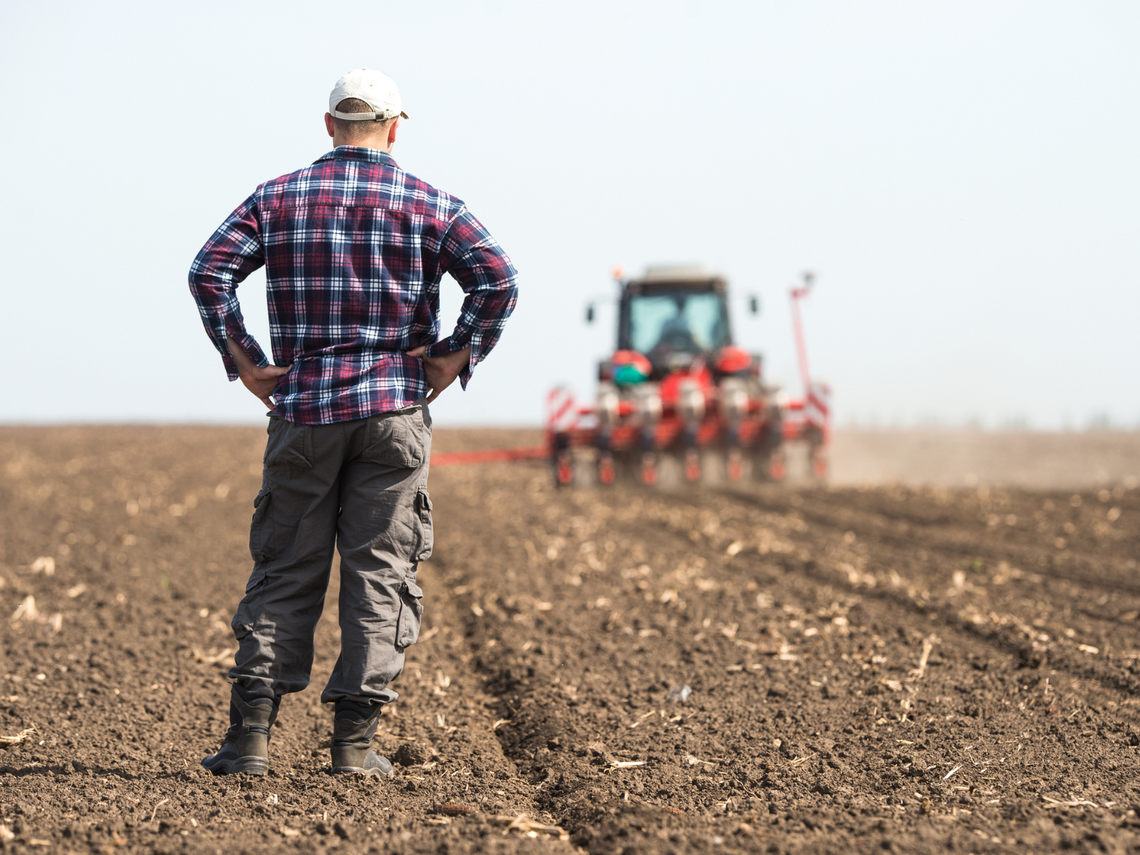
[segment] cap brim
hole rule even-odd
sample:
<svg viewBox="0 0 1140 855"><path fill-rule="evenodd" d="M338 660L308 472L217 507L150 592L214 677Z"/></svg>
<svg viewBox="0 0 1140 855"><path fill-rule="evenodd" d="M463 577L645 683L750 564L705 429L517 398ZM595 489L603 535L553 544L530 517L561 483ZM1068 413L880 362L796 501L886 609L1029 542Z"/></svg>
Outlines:
<svg viewBox="0 0 1140 855"><path fill-rule="evenodd" d="M331 110L330 113L334 118L346 121L355 122L372 122L387 121L397 116L397 114L385 115L387 111L379 113L375 112L363 113L345 113L335 110ZM399 116L405 119L409 118L405 112L400 111Z"/></svg>

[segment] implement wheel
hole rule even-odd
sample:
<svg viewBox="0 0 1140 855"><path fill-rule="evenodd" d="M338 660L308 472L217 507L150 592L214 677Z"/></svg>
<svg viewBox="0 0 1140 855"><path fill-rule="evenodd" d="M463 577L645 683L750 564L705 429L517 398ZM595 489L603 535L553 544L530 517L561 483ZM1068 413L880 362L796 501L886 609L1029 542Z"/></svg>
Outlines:
<svg viewBox="0 0 1140 855"><path fill-rule="evenodd" d="M734 448L729 450L726 460L726 470L727 478L731 481L739 481L743 476L744 471L743 462L743 456L739 448Z"/></svg>
<svg viewBox="0 0 1140 855"><path fill-rule="evenodd" d="M597 479L600 484L607 485L612 485L616 479L615 465L613 455L608 452L599 452L597 460Z"/></svg>
<svg viewBox="0 0 1140 855"><path fill-rule="evenodd" d="M822 446L813 446L811 453L811 464L813 477L818 480L822 481L827 479L829 468L829 462L825 451Z"/></svg>
<svg viewBox="0 0 1140 855"><path fill-rule="evenodd" d="M753 470L753 476L754 480L765 482L782 482L786 475L786 460L782 448L768 448L759 449L754 457Z"/></svg>
<svg viewBox="0 0 1140 855"><path fill-rule="evenodd" d="M648 486L656 486L658 478L657 455L651 452L647 452L642 456L641 473L641 479L642 483Z"/></svg>
<svg viewBox="0 0 1140 855"><path fill-rule="evenodd" d="M701 477L701 458L700 451L696 449L687 449L684 461L684 474L687 481L691 483L699 481Z"/></svg>
<svg viewBox="0 0 1140 855"><path fill-rule="evenodd" d="M554 470L556 487L566 487L572 485L573 479L573 463L572 456L568 449L558 453L554 459Z"/></svg>

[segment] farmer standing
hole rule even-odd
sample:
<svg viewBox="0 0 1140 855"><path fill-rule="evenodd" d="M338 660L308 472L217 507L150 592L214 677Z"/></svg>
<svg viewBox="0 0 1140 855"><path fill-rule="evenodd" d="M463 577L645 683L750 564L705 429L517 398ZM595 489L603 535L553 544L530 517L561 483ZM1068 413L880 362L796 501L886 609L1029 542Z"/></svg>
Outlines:
<svg viewBox="0 0 1140 855"><path fill-rule="evenodd" d="M249 546L255 565L231 625L240 645L231 671L230 726L221 749L201 762L215 774L266 774L269 736L283 695L303 690L310 680L315 627L322 612L335 545L341 556L340 591L341 652L320 700L335 705L331 771L391 776L391 762L370 749L382 708L398 696L389 686L403 668L405 649L417 640L422 609L415 571L432 550L431 504L426 488L431 441L430 403L458 377L464 389L474 368L495 345L517 299L516 271L502 249L461 201L401 170L390 156L404 112L395 82L377 71L359 68L336 82L324 121L335 148L307 167L263 184L225 220L196 257L190 271L190 288L231 380L238 379L270 409L262 488L255 499ZM263 264L266 269L273 365L257 343L246 330L235 293L239 282ZM451 336L437 342L439 283L444 272L455 278L467 296Z"/></svg>

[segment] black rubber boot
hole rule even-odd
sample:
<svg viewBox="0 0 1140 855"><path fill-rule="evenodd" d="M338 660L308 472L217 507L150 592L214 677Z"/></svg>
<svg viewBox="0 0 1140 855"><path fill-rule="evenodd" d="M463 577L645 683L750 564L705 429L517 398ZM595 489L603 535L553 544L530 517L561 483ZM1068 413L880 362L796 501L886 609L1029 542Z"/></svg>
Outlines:
<svg viewBox="0 0 1140 855"><path fill-rule="evenodd" d="M356 703L349 701L338 701L335 708L334 729L331 753L333 774L358 774L370 777L392 777L394 773L391 761L372 750L371 746L381 714L382 706Z"/></svg>
<svg viewBox="0 0 1140 855"><path fill-rule="evenodd" d="M231 695L230 713L231 725L218 752L203 759L200 764L215 775L239 774L266 775L269 768L268 748L271 728L276 721L280 700L254 696L247 701L240 694L238 687L234 686Z"/></svg>

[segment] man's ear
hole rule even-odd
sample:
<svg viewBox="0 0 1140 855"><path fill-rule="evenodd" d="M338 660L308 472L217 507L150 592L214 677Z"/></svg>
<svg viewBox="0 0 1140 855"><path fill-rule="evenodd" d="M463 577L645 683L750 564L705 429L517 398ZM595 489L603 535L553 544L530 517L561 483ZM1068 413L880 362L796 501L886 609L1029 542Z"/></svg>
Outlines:
<svg viewBox="0 0 1140 855"><path fill-rule="evenodd" d="M330 113L326 112L324 115L325 126L329 137L334 137L334 119Z"/></svg>
<svg viewBox="0 0 1140 855"><path fill-rule="evenodd" d="M400 123L400 118L396 117L389 126L387 140L387 144L390 150L396 140L398 127Z"/></svg>

